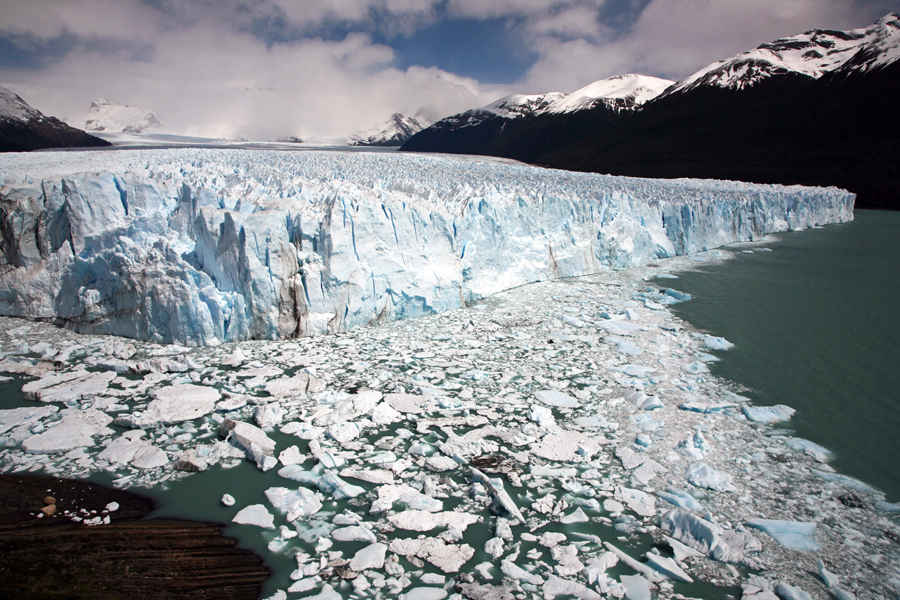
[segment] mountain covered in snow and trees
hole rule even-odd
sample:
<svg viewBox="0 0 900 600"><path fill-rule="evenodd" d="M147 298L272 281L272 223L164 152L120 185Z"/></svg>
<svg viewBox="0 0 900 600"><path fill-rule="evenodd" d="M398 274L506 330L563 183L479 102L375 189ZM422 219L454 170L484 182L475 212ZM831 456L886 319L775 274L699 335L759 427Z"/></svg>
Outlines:
<svg viewBox="0 0 900 600"><path fill-rule="evenodd" d="M140 107L118 104L101 97L92 103L88 112L71 121L74 125L88 131L114 133L142 133L161 127L162 121L158 114Z"/></svg>
<svg viewBox="0 0 900 600"><path fill-rule="evenodd" d="M0 152L16 152L47 148L68 147L109 146L109 143L70 126L53 117L46 116L32 107L10 90L0 87Z"/></svg>
<svg viewBox="0 0 900 600"><path fill-rule="evenodd" d="M407 117L400 113L395 113L385 122L371 129L352 135L350 146L401 146L414 135L431 124L433 120L423 111L418 111L414 117Z"/></svg>
<svg viewBox="0 0 900 600"><path fill-rule="evenodd" d="M629 105L614 109L608 101L586 106L559 96L509 97L483 108L448 117L419 133L403 146L403 150L483 154L505 157L562 169L659 178L698 177L773 183L840 186L857 193L859 207L900 208L900 114L895 105L900 92L900 16L893 12L869 27L847 31L816 30L781 39L711 65L657 93L638 94ZM489 117L498 103L520 105L518 111L506 109L502 118ZM559 111L548 108L568 101L582 110ZM553 99L545 104L535 98Z"/></svg>

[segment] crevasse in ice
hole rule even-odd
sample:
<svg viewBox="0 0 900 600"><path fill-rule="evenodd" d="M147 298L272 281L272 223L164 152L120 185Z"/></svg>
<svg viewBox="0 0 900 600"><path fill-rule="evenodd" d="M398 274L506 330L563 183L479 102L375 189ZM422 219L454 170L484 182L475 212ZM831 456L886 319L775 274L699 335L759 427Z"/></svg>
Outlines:
<svg viewBox="0 0 900 600"><path fill-rule="evenodd" d="M203 345L247 339L274 339L340 331L367 324L438 312L529 282L596 273L675 255L695 252L776 232L852 220L854 196L844 190L763 185L719 181L634 179L543 169L514 163L429 155L316 151L292 152L208 149L171 149L100 152L10 154L0 157L0 225L0 315L57 320L80 332L113 334L158 342Z"/></svg>

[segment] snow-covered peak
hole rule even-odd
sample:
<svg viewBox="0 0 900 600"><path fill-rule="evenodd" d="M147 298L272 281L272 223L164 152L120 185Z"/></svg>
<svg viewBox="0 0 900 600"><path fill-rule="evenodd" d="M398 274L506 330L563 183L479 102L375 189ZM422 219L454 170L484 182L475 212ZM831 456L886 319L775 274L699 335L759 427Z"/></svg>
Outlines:
<svg viewBox="0 0 900 600"><path fill-rule="evenodd" d="M793 73L815 78L844 67L863 71L889 64L900 58L900 17L895 13L890 13L871 26L847 31L815 30L761 45L755 49L712 64L683 80L668 91L670 93L705 85L736 89L742 89L774 75Z"/></svg>
<svg viewBox="0 0 900 600"><path fill-rule="evenodd" d="M0 87L0 119L6 120L27 121L37 118L42 118L43 116L40 112L30 106L16 94L6 88Z"/></svg>
<svg viewBox="0 0 900 600"><path fill-rule="evenodd" d="M407 117L400 113L395 113L387 121L376 127L353 135L351 145L362 146L400 146L413 135L431 123L421 123L416 117Z"/></svg>
<svg viewBox="0 0 900 600"><path fill-rule="evenodd" d="M89 112L77 118L72 121L73 126L89 131L116 133L120 132L131 133L141 133L147 130L160 127L162 125L160 117L154 112L138 107L118 104L111 102L104 98L100 98L91 104Z"/></svg>
<svg viewBox="0 0 900 600"><path fill-rule="evenodd" d="M565 98L565 94L557 92L551 92L546 94L534 95L526 95L514 94L506 96L478 110L491 113L501 117L512 119L537 114L553 103Z"/></svg>
<svg viewBox="0 0 900 600"><path fill-rule="evenodd" d="M657 96L675 82L669 80L635 74L627 74L612 77L594 82L554 102L541 112L552 113L566 113L589 109L601 102L623 108L630 108L644 103Z"/></svg>

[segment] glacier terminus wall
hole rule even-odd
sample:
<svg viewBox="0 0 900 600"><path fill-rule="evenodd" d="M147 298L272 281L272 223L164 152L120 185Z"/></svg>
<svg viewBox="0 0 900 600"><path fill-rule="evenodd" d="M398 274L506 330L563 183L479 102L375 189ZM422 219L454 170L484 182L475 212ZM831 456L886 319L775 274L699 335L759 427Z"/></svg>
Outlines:
<svg viewBox="0 0 900 600"><path fill-rule="evenodd" d="M719 181L634 179L552 170L485 159L392 153L202 149L167 149L15 154L0 155L0 314L55 321L75 330L192 346L250 339L276 339L336 332L368 324L448 310L512 287L535 281L597 273L784 231L852 220L854 195L840 189L772 186Z"/></svg>

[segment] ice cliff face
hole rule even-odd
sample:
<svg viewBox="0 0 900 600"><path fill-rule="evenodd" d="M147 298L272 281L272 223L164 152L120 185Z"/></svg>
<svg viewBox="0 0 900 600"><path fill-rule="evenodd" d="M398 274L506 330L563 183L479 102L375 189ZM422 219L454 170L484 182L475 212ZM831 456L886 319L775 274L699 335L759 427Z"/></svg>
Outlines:
<svg viewBox="0 0 900 600"><path fill-rule="evenodd" d="M499 291L528 282L594 273L759 237L773 232L851 220L854 196L841 190L690 180L656 181L549 170L514 164L432 156L316 151L293 152L179 149L171 150L25 154L0 157L0 226L2 230L0 305L1 314L58 321L75 330L189 345L208 345L245 339L271 339L335 332L372 323L448 310Z"/></svg>

